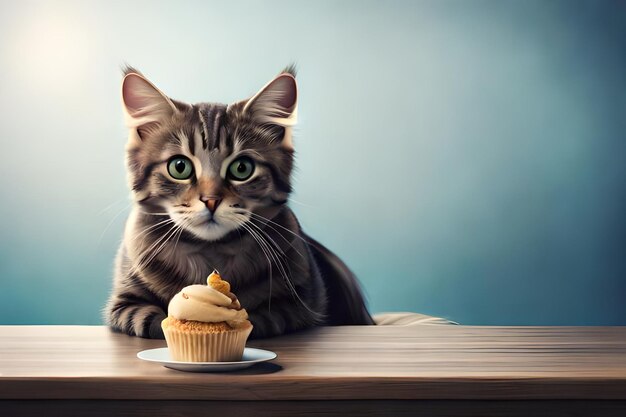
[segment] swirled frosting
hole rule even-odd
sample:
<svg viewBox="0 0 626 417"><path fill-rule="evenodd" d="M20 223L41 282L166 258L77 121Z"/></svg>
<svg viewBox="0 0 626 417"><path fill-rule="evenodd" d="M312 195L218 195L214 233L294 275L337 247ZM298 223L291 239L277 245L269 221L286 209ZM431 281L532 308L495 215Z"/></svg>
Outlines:
<svg viewBox="0 0 626 417"><path fill-rule="evenodd" d="M237 327L247 320L248 316L246 310L233 308L235 303L230 297L208 286L202 285L192 285L183 288L180 292L173 297L168 306L168 314L173 317L180 320L190 320L204 322L225 322L232 327Z"/></svg>

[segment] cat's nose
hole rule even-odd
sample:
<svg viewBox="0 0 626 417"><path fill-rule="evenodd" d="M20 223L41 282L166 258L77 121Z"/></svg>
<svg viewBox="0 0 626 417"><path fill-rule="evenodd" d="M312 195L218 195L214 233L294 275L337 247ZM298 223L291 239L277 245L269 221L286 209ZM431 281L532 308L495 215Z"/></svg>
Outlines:
<svg viewBox="0 0 626 417"><path fill-rule="evenodd" d="M203 201L206 205L210 212L213 214L216 210L219 205L222 201L222 199L215 197L201 197L201 201Z"/></svg>

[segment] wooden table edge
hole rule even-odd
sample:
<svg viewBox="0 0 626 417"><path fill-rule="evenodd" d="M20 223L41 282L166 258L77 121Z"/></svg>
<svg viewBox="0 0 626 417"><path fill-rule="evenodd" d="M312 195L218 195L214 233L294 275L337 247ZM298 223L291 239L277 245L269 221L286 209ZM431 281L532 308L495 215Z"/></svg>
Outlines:
<svg viewBox="0 0 626 417"><path fill-rule="evenodd" d="M263 379L244 377L240 380L213 380L202 383L171 380L159 381L146 377L64 377L60 378L0 377L0 399L99 399L122 400L265 400L269 401L282 400L626 400L626 378L580 377L477 378L460 378L370 377L366 378L350 377L313 377L308 379L284 377Z"/></svg>

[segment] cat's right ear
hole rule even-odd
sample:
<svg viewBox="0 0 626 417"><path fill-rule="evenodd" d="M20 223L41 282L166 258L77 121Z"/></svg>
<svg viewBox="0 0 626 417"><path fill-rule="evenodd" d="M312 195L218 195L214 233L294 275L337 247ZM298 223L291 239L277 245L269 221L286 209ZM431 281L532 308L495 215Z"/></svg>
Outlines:
<svg viewBox="0 0 626 417"><path fill-rule="evenodd" d="M164 120L169 118L178 110L173 102L153 84L138 72L130 71L126 71L122 84L122 99L124 112L127 126L132 129L136 130L140 139L143 139L150 130L155 127Z"/></svg>
<svg viewBox="0 0 626 417"><path fill-rule="evenodd" d="M247 102L244 107L243 111L251 114L252 118L260 124L280 126L284 129L281 144L286 148L293 150L292 137L292 129L297 120L297 86L295 78L295 68L289 67L267 84L251 98Z"/></svg>

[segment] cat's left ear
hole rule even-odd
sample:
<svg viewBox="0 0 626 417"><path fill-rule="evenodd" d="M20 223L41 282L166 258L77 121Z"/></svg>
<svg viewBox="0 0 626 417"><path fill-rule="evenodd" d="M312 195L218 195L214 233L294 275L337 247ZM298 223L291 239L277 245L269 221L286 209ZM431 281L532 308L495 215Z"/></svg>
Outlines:
<svg viewBox="0 0 626 417"><path fill-rule="evenodd" d="M282 146L293 150L292 135L292 129L297 120L297 86L295 76L288 72L283 72L267 84L249 100L244 107L244 112L248 112L257 123L262 124L267 124L279 126L284 128L284 135L281 142Z"/></svg>

